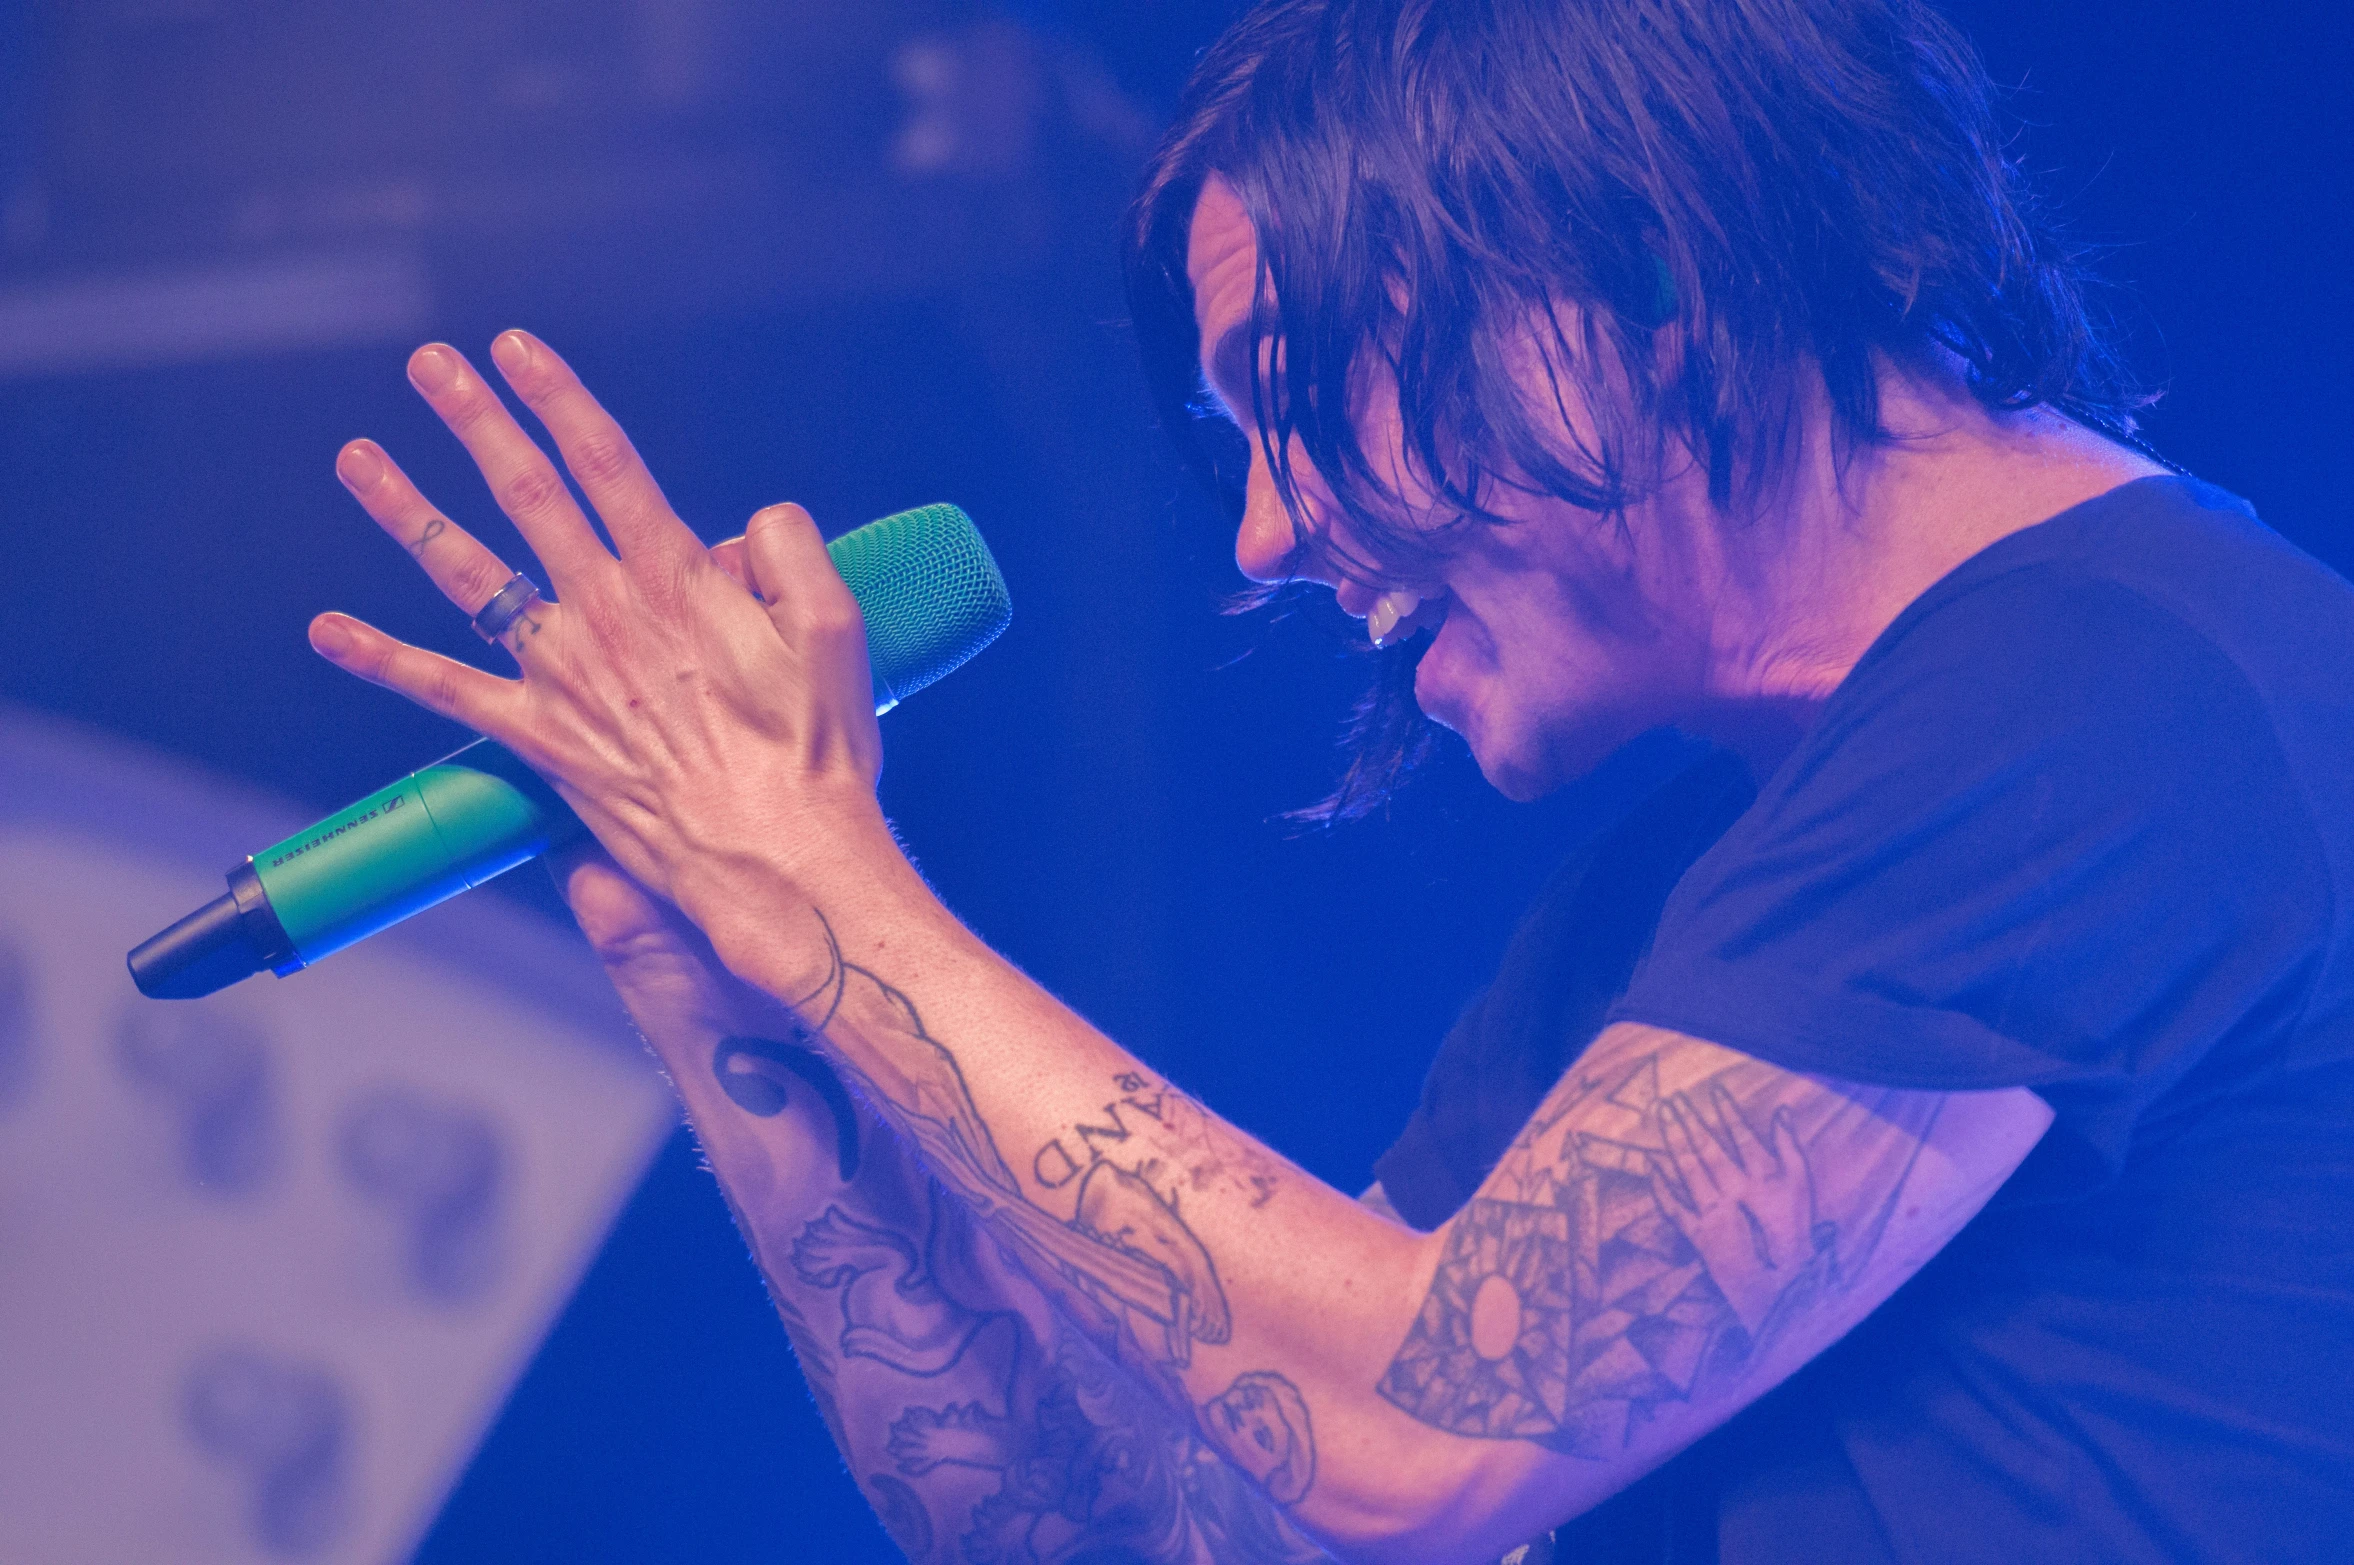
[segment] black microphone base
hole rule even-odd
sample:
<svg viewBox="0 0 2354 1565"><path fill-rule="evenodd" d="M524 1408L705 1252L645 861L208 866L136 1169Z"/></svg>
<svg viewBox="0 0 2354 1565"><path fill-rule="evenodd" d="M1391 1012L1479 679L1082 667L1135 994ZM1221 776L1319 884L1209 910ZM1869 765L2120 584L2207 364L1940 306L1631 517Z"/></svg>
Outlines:
<svg viewBox="0 0 2354 1565"><path fill-rule="evenodd" d="M225 894L132 949L126 958L130 973L140 992L151 998L195 998L208 995L261 971L265 964L255 948L234 896Z"/></svg>
<svg viewBox="0 0 2354 1565"><path fill-rule="evenodd" d="M303 966L249 860L228 872L229 891L136 947L127 956L128 969L141 994L151 998L201 998L266 969L283 974Z"/></svg>

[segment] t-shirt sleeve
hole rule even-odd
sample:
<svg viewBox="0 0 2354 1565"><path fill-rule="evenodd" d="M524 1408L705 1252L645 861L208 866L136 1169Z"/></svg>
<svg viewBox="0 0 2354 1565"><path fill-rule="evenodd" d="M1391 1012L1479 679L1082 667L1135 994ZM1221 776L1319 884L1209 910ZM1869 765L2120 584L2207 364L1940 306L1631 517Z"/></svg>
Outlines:
<svg viewBox="0 0 2354 1565"><path fill-rule="evenodd" d="M1374 1164L1377 1177L1399 1215L1418 1229L1434 1229L1468 1201L1567 1067L1600 1029L1608 1009L1624 989L1671 889L1697 858L1738 818L1755 796L1745 765L1727 752L1710 752L1687 764L1633 805L1626 816L1558 869L1513 934L1493 982L1466 1007L1429 1067L1419 1102L1394 1145Z"/></svg>
<svg viewBox="0 0 2354 1565"><path fill-rule="evenodd" d="M1859 663L1797 753L1669 898L1653 945L1610 1017L1668 1027L1797 1071L1882 1085L1947 1091L2029 1086L2056 1110L2056 1136L2090 1158L2077 1176L2094 1183L2119 1167L2144 1109L2203 1056L2295 1006L2325 945L2332 895L2318 839L2256 690L2212 640L2125 587L2081 572L2038 564L1917 605Z"/></svg>

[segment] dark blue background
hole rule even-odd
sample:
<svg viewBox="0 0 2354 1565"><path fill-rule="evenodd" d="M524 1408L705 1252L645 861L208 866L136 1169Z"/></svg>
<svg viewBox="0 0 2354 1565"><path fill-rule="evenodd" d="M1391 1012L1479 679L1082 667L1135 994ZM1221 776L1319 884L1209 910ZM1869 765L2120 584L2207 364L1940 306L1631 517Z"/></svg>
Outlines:
<svg viewBox="0 0 2354 1565"><path fill-rule="evenodd" d="M800 498L833 528L939 497L963 502L987 529L1014 589L1017 621L998 649L888 721L887 804L943 896L1002 951L1223 1112L1321 1175L1353 1190L1408 1108L1430 1049L1546 870L1639 776L1641 758L1537 808L1508 807L1453 760L1383 822L1300 840L1271 821L1329 783L1331 736L1356 672L1312 614L1276 626L1218 618L1230 542L1160 449L1120 327L1112 229L1140 144L1228 8L1202 0L984 7L908 0L871 9L874 30L970 32L1005 14L1062 94L1018 158L938 177L908 210L959 239L830 245L842 223L781 200L760 219L582 224L560 245L489 216L431 239L438 333L477 353L510 323L550 337L629 428L681 512L716 539L770 500ZM403 342L0 381L0 694L122 732L326 809L458 743L457 731L331 671L303 645L308 616L338 606L426 644L476 656L467 630L347 501L329 469L343 439L375 435L461 520L511 548L460 454L402 382ZM2343 570L2354 560L2342 478L2354 429L2354 297L2349 294L2349 24L2334 6L1981 2L1955 6L2026 122L2021 149L2129 294L2136 359L2169 388L2148 429L2167 455L2253 500L2275 526ZM685 1136L671 1142L425 1544L427 1561L881 1558L888 1550L811 1411L741 1244ZM26 3L0 9L0 194L48 179L47 229L0 233L0 284L170 247L111 207L156 212L170 178L227 190L348 155L269 124L141 163L105 138L85 19ZM575 25L558 6L485 0L467 41L393 25L431 6L307 8L388 40L374 70L322 37L320 69L357 123L350 160L463 167L468 83L433 75L438 50L532 51ZM888 132L887 48L845 23L842 67L778 80L658 127L679 146L796 156ZM516 167L555 166L611 126L557 115L500 142ZM854 272L880 254L888 283L834 287L803 243ZM558 913L536 871L498 889Z"/></svg>

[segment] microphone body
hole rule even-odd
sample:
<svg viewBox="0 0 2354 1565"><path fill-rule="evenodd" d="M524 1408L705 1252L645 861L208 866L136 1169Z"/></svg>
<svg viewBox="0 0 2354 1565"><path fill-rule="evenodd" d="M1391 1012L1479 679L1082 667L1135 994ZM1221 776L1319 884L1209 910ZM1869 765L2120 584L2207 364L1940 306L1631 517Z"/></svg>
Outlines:
<svg viewBox="0 0 2354 1565"><path fill-rule="evenodd" d="M556 847L580 840L588 830L551 787L506 747L484 738L392 783L248 858L228 873L228 892L132 950L126 959L136 986L150 998L192 998L207 995L266 968L283 977ZM865 615L878 714L950 671L994 640L1011 617L1002 577L970 520L955 506L934 505L888 517L836 539L827 548Z"/></svg>

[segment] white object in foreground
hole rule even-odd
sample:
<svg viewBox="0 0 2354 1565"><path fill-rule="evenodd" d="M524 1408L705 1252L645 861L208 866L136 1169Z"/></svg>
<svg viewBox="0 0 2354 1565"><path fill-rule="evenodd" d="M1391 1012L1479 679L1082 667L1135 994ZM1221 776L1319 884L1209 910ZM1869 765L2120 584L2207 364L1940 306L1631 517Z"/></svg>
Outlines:
<svg viewBox="0 0 2354 1565"><path fill-rule="evenodd" d="M278 839L306 816L229 791L149 752L0 706L0 1561L382 1561L409 1556L673 1124L676 1107L584 948L564 932L487 897L464 898L284 982L262 975L201 1002L143 1000L122 967L126 948L220 891L222 872L242 848Z"/></svg>

